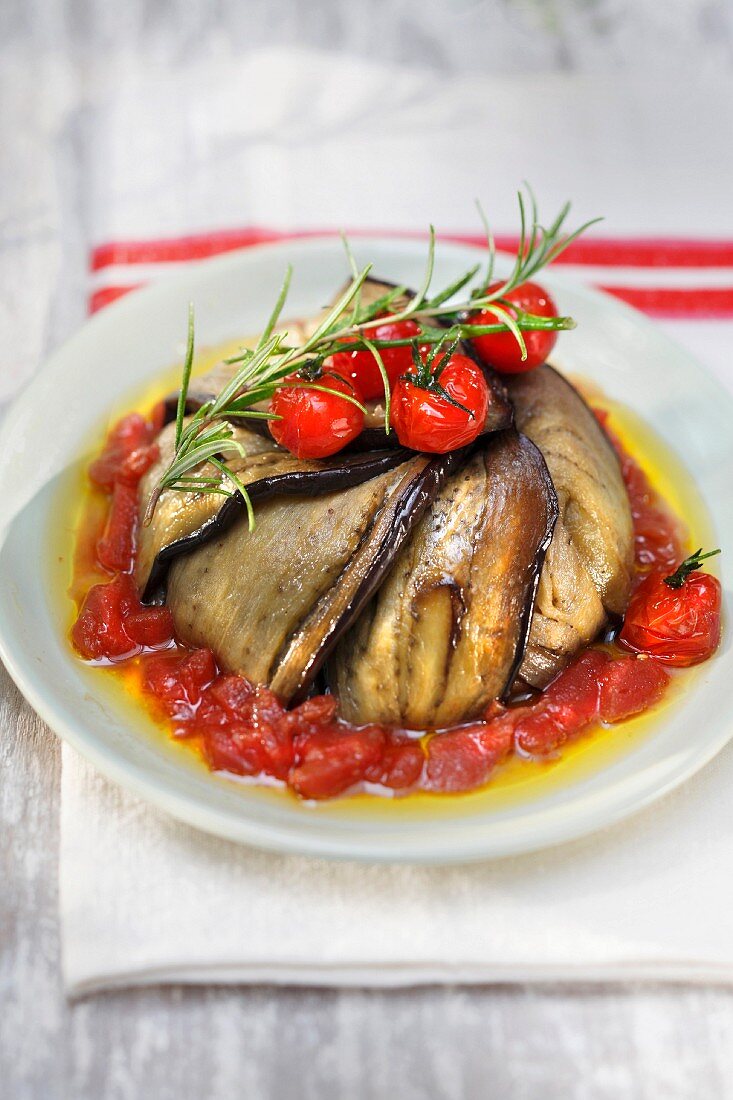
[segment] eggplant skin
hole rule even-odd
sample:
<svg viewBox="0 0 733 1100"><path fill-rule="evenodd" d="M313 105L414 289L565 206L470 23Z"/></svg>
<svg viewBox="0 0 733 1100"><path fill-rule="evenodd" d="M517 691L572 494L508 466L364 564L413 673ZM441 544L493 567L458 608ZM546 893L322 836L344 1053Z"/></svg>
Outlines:
<svg viewBox="0 0 733 1100"><path fill-rule="evenodd" d="M527 639L538 581L557 515L557 500L542 456L530 441L511 430L484 439L464 467L448 478L393 566L388 578L352 629L341 640L328 667L329 684L339 698L342 717L358 724L379 722L415 729L438 729L480 717L491 700L503 697L513 682Z"/></svg>
<svg viewBox="0 0 733 1100"><path fill-rule="evenodd" d="M352 487L385 473L406 461L411 454L405 450L385 451L359 455L338 455L329 460L299 460L267 438L237 427L234 435L247 451L245 459L236 458L226 463L247 487L254 508L275 496L317 496ZM228 497L210 493L185 493L166 491L161 496L149 527L141 527L136 562L136 579L145 603L164 602L168 571L173 560L224 534L246 509L239 491ZM140 508L143 513L150 492L171 456L175 429L172 424L163 429L158 438L160 458L147 474L142 485ZM216 476L215 468L207 465L206 474Z"/></svg>
<svg viewBox="0 0 733 1100"><path fill-rule="evenodd" d="M535 610L526 655L519 673L521 679L537 689L546 686L578 650L595 639L609 619L624 614L629 598L633 571L633 528L629 502L615 451L589 406L571 384L554 369L546 365L507 379L518 428L533 440L546 460L558 498L559 518L540 580Z"/></svg>
<svg viewBox="0 0 733 1100"><path fill-rule="evenodd" d="M457 452L446 456L413 455L396 466L353 487L314 496L292 495L274 496L257 506L255 531L250 532L241 510L229 528L174 559L169 572L167 603L173 616L177 637L186 644L210 647L221 667L259 683L267 683L285 703L297 703L306 697L325 659L380 584L404 542L438 490L444 478L466 456Z"/></svg>

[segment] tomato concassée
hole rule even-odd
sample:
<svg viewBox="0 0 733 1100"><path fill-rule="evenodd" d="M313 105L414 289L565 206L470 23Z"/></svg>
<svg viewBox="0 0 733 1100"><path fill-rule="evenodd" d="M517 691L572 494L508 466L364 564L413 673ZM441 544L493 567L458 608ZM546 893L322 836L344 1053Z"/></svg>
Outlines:
<svg viewBox="0 0 733 1100"><path fill-rule="evenodd" d="M662 697L670 676L660 661L625 652L615 644L585 649L537 699L506 707L493 703L483 720L425 737L380 726L352 727L337 718L337 700L331 695L316 696L288 711L270 690L219 669L209 649L192 650L175 643L172 618L165 607L143 607L132 576L138 519L137 483L158 455L153 439L160 425L160 410L155 409L149 421L135 413L123 419L111 431L104 450L88 471L93 484L109 496L107 518L96 539L96 563L111 579L92 586L85 595L70 637L82 657L99 662L137 661L145 698L155 714L164 718L176 738L198 738L210 768L244 776L273 777L304 799L327 799L366 783L394 791L462 792L485 784L495 768L513 753L542 761L597 723L616 723L648 708ZM664 507L634 459L611 437L619 454L634 521L638 592L646 580L675 566L683 556L678 523Z"/></svg>

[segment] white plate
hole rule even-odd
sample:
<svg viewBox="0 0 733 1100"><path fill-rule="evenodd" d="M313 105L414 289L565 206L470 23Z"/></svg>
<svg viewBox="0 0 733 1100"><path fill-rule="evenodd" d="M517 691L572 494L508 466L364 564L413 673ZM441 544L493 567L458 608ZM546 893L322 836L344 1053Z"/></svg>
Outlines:
<svg viewBox="0 0 733 1100"><path fill-rule="evenodd" d="M95 317L46 364L9 413L0 438L0 487L5 519L0 550L0 653L20 689L49 725L114 781L197 827L231 839L273 849L335 857L418 862L457 861L529 851L580 836L632 813L682 782L721 749L733 730L728 710L733 657L729 640L678 702L661 716L658 728L610 766L528 802L467 812L462 803L445 802L434 819L350 813L344 806L315 807L212 776L192 765L190 755L146 728L146 720L100 687L99 675L74 658L63 633L57 594L49 590L49 518L66 471L78 465L81 448L126 398L179 358L188 300L196 303L198 347L257 331L270 310L288 260L296 267L288 313L303 316L322 306L347 274L341 245L331 238L261 247L207 261L120 301ZM630 403L682 457L715 521L718 544L733 551L733 400L688 354L633 311L606 296L571 285L552 272L541 278L579 322L578 331L562 339L562 366L601 385L610 396ZM373 260L376 274L413 284L423 267L424 245L407 241L361 239L356 246L357 260ZM476 261L476 251L464 247L440 245L435 282L447 281Z"/></svg>

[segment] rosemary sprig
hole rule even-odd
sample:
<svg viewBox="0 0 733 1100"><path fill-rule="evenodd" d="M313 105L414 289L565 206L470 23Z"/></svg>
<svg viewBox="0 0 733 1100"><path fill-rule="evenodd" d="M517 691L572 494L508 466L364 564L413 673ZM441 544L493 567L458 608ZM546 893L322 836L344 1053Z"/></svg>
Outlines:
<svg viewBox="0 0 733 1100"><path fill-rule="evenodd" d="M381 352L385 349L410 345L413 339L379 340L372 331L382 325L415 318L421 324L420 345L430 346L427 370L426 385L449 400L439 382L440 366L434 371L435 357L448 341L511 331L526 359L523 332L571 329L575 324L571 317L545 318L519 311L505 300L507 294L554 260L571 242L600 219L593 219L568 234L563 230L571 206L567 203L547 229L540 224L535 197L527 186L528 199L519 191L520 237L516 257L508 278L492 286L496 246L487 219L479 206L487 237L488 264L485 276L463 301L455 300L480 273L478 264L438 291L431 291L435 261L435 227L430 227L425 271L418 290L408 297L405 286L392 287L371 304L363 304L362 288L371 271L371 263L360 269L347 240L343 237L351 275L349 284L303 344L288 344L286 331L276 332L290 289L292 270L289 265L273 309L255 346L225 361L233 369L232 376L215 398L203 404L186 423L185 415L194 356L194 309L189 309L187 347L177 408L174 456L150 495L143 522L150 523L162 491L237 493L242 496L252 528L255 519L246 487L221 459L227 454L244 457L243 445L236 439L230 421L248 418L276 419L271 412L255 407L269 400L279 386L311 386L350 400L363 409L358 399L324 386L328 373L327 360L338 351L368 350L374 357L385 385L385 431L390 432L390 387ZM482 310L495 316L496 323L468 324L467 317ZM219 471L220 480L195 472L206 462Z"/></svg>

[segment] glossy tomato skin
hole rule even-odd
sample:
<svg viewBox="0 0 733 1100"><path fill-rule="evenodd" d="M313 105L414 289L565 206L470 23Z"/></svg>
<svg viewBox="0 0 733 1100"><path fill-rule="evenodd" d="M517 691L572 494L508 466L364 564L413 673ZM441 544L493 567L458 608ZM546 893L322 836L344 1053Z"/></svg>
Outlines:
<svg viewBox="0 0 733 1100"><path fill-rule="evenodd" d="M436 365L439 383L448 394L464 408L457 408L437 392L417 386L410 378L416 374L414 363L405 377L399 379L393 390L390 420L401 444L414 450L436 453L444 453L471 443L483 429L489 405L489 390L481 368L469 358L461 354L453 354L444 367L438 358Z"/></svg>
<svg viewBox="0 0 733 1100"><path fill-rule="evenodd" d="M94 585L90 588L71 632L72 643L81 656L89 660L121 660L138 653L143 646L156 646L166 644L173 638L173 624L169 609L144 607L140 602L135 582L130 574L122 573L108 583Z"/></svg>
<svg viewBox="0 0 733 1100"><path fill-rule="evenodd" d="M523 333L528 357L522 362L520 348L515 338L510 332L482 335L473 339L471 343L481 359L500 373L521 373L531 370L544 363L556 344L557 333L553 331L527 331ZM552 297L537 283L527 282L508 292L498 304L503 305L508 301L525 312L549 318L558 316L558 310ZM494 314L485 309L470 316L466 321L473 324L494 324L498 321ZM500 289L502 283L496 283L487 288L487 293ZM514 310L507 310L515 316Z"/></svg>
<svg viewBox="0 0 733 1100"><path fill-rule="evenodd" d="M364 401L380 398L384 396L384 386L381 373L373 355L367 350L358 350L351 352L346 351L337 353L332 357L332 368L336 373L349 380ZM400 375L409 369L412 363L412 350L411 346L392 348L385 348L380 351L391 389ZM386 323L368 331L369 339L376 340L415 339L420 333L420 327L416 322L409 320Z"/></svg>
<svg viewBox="0 0 733 1100"><path fill-rule="evenodd" d="M110 493L117 482L121 481L134 486L158 456L157 446L152 442L157 428L155 423L148 422L139 413L133 413L124 417L113 426L108 435L103 452L89 467L89 476L94 485Z"/></svg>
<svg viewBox="0 0 733 1100"><path fill-rule="evenodd" d="M272 397L270 410L282 419L269 421L271 432L276 441L300 459L327 457L337 452L357 437L363 429L364 417L363 411L350 400L304 385L278 388ZM337 375L326 373L318 380L318 384L352 397L356 396L350 382Z"/></svg>
<svg viewBox="0 0 733 1100"><path fill-rule="evenodd" d="M133 561L138 514L138 492L136 487L119 480L114 484L110 509L105 527L97 544L97 560L109 573L124 572L130 569Z"/></svg>
<svg viewBox="0 0 733 1100"><path fill-rule="evenodd" d="M721 619L721 583L708 573L693 571L679 588L671 588L665 582L663 573L657 572L648 575L632 595L619 638L620 644L635 652L647 654L668 665L675 667L686 667L706 661L716 650L720 641Z"/></svg>
<svg viewBox="0 0 733 1100"><path fill-rule="evenodd" d="M319 800L334 797L365 779L370 771L379 764L386 742L386 731L377 725L359 728L326 727L321 731L299 735L295 740L298 762L288 776L289 785L302 798Z"/></svg>

